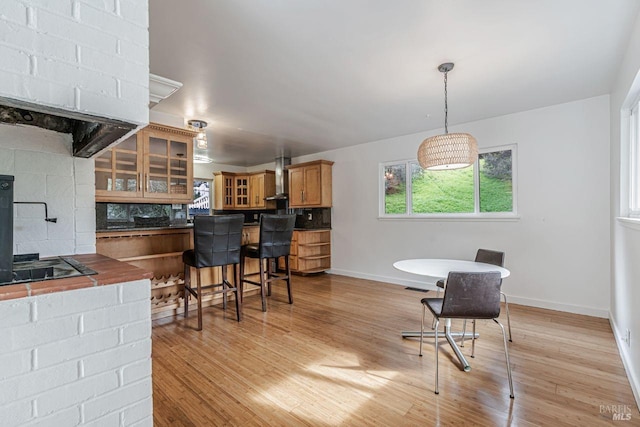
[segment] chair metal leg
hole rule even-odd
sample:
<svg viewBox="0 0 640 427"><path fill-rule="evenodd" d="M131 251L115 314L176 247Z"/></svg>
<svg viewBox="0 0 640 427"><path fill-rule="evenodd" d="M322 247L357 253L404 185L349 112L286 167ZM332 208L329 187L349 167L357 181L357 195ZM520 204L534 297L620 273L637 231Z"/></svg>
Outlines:
<svg viewBox="0 0 640 427"><path fill-rule="evenodd" d="M420 341L419 352L419 356L422 357L423 338L424 336L424 326L425 320L426 308L425 304L422 304L422 309L421 326Z"/></svg>
<svg viewBox="0 0 640 427"><path fill-rule="evenodd" d="M500 295L504 298L506 315L507 317L508 330L509 334L509 341L512 342L512 334L511 330L510 317L509 308L506 295L502 292L501 291Z"/></svg>
<svg viewBox="0 0 640 427"><path fill-rule="evenodd" d="M461 341L460 347L464 347L465 337L466 333L467 319L464 319L463 322L463 328L462 332Z"/></svg>
<svg viewBox="0 0 640 427"><path fill-rule="evenodd" d="M197 308L198 326L197 330L202 330L202 299L201 278L201 274L200 269L197 269Z"/></svg>
<svg viewBox="0 0 640 427"><path fill-rule="evenodd" d="M471 357L474 358L475 356L475 345L476 327L476 319L473 319L472 322L473 333L472 334L472 348Z"/></svg>
<svg viewBox="0 0 640 427"><path fill-rule="evenodd" d="M436 318L435 331L434 330L435 346L435 394L439 394L438 383L438 336L439 320L440 319Z"/></svg>
<svg viewBox="0 0 640 427"><path fill-rule="evenodd" d="M504 345L506 362L507 368L509 385L510 389L510 398L514 399L514 393L513 389L512 376L508 348L507 340L505 330L503 326L497 319L493 319L500 327L502 332Z"/></svg>
<svg viewBox="0 0 640 427"><path fill-rule="evenodd" d="M186 264L185 263L184 270L184 286L183 290L184 306L184 317L187 318L188 316L188 306L190 295L189 290L188 292L187 288L190 288L191 284L190 277L190 266Z"/></svg>

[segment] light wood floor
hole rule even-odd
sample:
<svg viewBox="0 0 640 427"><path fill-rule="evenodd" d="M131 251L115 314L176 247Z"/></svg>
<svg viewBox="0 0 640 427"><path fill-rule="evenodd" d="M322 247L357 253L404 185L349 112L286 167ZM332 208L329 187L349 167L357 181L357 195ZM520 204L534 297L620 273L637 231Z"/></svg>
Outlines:
<svg viewBox="0 0 640 427"><path fill-rule="evenodd" d="M326 274L314 277L293 277L294 305L287 304L285 285L275 285L266 313L261 313L259 296L246 297L243 321L236 323L233 303L225 312L219 307L205 308L203 332L194 331L196 315L185 321L182 316L155 321L153 329L153 376L154 420L156 426L299 426L485 425L489 426L640 425L640 417L608 321L603 319L511 305L513 343L509 344L516 398L510 400L500 330L493 322L479 320L475 359L470 359L472 372L464 373L444 340L440 355L440 395L434 395L434 341L425 341L424 357L418 357L418 340L401 339L400 331L420 329L421 298L428 294L383 283ZM601 405L627 405L631 412L631 421L612 421L611 413L601 413ZM469 356L471 348L469 341L462 352Z"/></svg>

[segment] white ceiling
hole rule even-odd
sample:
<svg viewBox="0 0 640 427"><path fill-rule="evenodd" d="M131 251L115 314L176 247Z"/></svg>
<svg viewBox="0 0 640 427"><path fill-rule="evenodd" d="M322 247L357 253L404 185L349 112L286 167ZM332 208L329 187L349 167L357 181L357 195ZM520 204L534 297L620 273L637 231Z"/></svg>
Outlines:
<svg viewBox="0 0 640 427"><path fill-rule="evenodd" d="M269 162L282 153L293 157L443 127L443 79L436 67L443 62L455 62L455 69L449 73L449 125L457 124L609 93L640 5L638 0L456 0L150 0L150 72L183 83L183 87L153 110L208 121L209 155L218 163L248 166Z"/></svg>

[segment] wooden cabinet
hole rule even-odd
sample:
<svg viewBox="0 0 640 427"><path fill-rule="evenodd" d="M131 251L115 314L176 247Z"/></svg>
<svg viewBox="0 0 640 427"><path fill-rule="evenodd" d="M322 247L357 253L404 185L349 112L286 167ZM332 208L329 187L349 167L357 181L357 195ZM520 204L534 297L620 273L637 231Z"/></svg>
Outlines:
<svg viewBox="0 0 640 427"><path fill-rule="evenodd" d="M275 194L275 171L264 171L248 174L244 173L214 172L214 184L215 188L214 203L214 209L219 210L244 209L275 209L275 202L271 201L264 201L265 197Z"/></svg>
<svg viewBox="0 0 640 427"><path fill-rule="evenodd" d="M241 176L234 177L234 207L237 209L244 209L250 207L249 186L249 176Z"/></svg>
<svg viewBox="0 0 640 427"><path fill-rule="evenodd" d="M275 195L275 171L266 171L250 175L250 208L260 209L275 208L275 202L271 201L266 201L265 197Z"/></svg>
<svg viewBox="0 0 640 427"><path fill-rule="evenodd" d="M323 272L331 268L331 230L326 230L295 230L293 234L290 255L290 267L293 272L307 274ZM284 259L279 259L279 268L284 269Z"/></svg>
<svg viewBox="0 0 640 427"><path fill-rule="evenodd" d="M317 207L332 207L332 178L331 174L333 162L322 160L287 166L289 177L289 207L294 208Z"/></svg>
<svg viewBox="0 0 640 427"><path fill-rule="evenodd" d="M101 202L111 201L141 203L190 203L193 198L193 165L192 140L194 133L187 130L155 124L151 124L138 133L100 155L95 160L96 201Z"/></svg>
<svg viewBox="0 0 640 427"><path fill-rule="evenodd" d="M214 172L214 209L219 210L228 210L234 208L234 184L235 178L234 174L223 172Z"/></svg>

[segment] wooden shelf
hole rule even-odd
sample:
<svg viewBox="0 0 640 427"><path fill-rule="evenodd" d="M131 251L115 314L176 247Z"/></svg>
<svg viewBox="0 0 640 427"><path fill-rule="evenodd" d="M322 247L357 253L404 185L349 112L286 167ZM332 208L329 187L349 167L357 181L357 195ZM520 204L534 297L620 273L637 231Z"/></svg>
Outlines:
<svg viewBox="0 0 640 427"><path fill-rule="evenodd" d="M321 242L317 243L310 243L300 244L297 246L302 247L311 247L324 246L331 245L331 243L329 242Z"/></svg>
<svg viewBox="0 0 640 427"><path fill-rule="evenodd" d="M326 255L322 255L304 256L299 256L298 258L301 260L312 260L329 258L332 256L329 254Z"/></svg>
<svg viewBox="0 0 640 427"><path fill-rule="evenodd" d="M147 255L133 256L135 257L120 258L117 260L126 262L133 261L152 259L165 258L169 257L182 256L182 251L180 252L172 252L156 254Z"/></svg>

